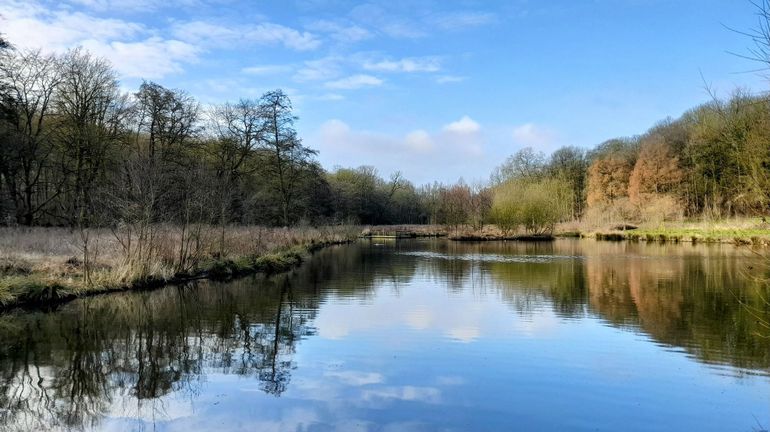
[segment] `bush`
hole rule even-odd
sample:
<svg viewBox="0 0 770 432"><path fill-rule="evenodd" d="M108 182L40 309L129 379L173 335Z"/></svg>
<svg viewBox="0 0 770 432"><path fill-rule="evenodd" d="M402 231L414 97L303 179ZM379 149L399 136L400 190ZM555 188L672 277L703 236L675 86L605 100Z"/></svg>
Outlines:
<svg viewBox="0 0 770 432"><path fill-rule="evenodd" d="M572 194L568 184L560 180L555 179L533 180L511 180L502 184L495 189L491 214L492 219L500 229L508 233L521 227L529 234L545 234L553 232L555 224L568 218L571 210Z"/></svg>
<svg viewBox="0 0 770 432"><path fill-rule="evenodd" d="M640 207L641 218L642 222L655 223L659 223L671 221L677 221L682 219L684 211L683 207L677 199L670 195L663 195L651 194L645 197L645 202Z"/></svg>

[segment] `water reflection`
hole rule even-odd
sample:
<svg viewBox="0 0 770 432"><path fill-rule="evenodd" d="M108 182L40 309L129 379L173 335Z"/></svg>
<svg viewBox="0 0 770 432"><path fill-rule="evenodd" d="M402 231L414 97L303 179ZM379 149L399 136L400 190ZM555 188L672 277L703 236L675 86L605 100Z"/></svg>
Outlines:
<svg viewBox="0 0 770 432"><path fill-rule="evenodd" d="M223 289L199 286L177 287L141 294L118 294L90 299L68 305L56 313L32 313L5 316L2 325L3 341L0 366L3 376L0 402L4 408L4 422L18 424L21 430L41 429L48 425L77 426L96 420L107 411L115 395L128 396L141 405L143 401L158 399L172 392L196 393L200 382L211 372L255 377L265 393L279 395L287 388L293 366L292 358L297 340L314 333L308 324L318 306L315 297L302 296L297 299L287 277L260 282L260 295L254 295L253 287L243 281Z"/></svg>
<svg viewBox="0 0 770 432"><path fill-rule="evenodd" d="M467 365L428 351L437 348L461 356L504 359L522 349L505 342L523 337L549 344L548 335L558 328L580 328L595 319L624 332L639 332L659 344L681 350L701 362L735 368L733 375L752 374L770 368L770 346L757 319L740 302L754 306L764 318L770 317L764 298L770 298L767 288L747 277L747 254L727 246L657 245L563 241L549 244L501 243L461 244L437 240L375 244L366 242L322 251L298 271L274 278L245 279L225 284L204 282L150 292L117 294L76 301L51 312L17 312L0 317L0 407L0 425L10 430L103 428L105 419L126 418L154 425L155 418L170 419L176 399L195 400L226 376L237 377L251 384L246 389L275 397L294 390L306 395L337 384L358 389L351 397L368 408L393 404L408 413L405 403L439 406L447 402L440 388L454 388L469 380ZM298 363L298 350L304 341L328 341L344 361L319 365L317 357L331 353L307 347L304 363L323 368L315 377ZM432 382L414 383L414 372L401 369L398 355L410 359L411 365L438 362L457 373L434 377ZM476 381L484 383L502 370L494 367L474 372ZM368 343L380 354L373 360L358 351ZM465 393L461 402L477 410L482 402ZM319 421L315 414L293 412L309 418L301 425ZM471 352L466 346L483 341L483 347ZM345 369L352 364L371 366L365 370ZM321 400L341 399L340 394L326 394ZM585 348L587 359L601 348ZM610 347L614 335L601 333ZM291 382L295 372L303 376L297 384ZM574 336L574 343L592 343ZM365 424L378 424L370 417Z"/></svg>

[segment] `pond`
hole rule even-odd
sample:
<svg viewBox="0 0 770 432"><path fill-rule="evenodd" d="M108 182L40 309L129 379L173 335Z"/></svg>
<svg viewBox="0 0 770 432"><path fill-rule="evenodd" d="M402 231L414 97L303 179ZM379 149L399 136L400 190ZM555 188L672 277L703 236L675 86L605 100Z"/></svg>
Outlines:
<svg viewBox="0 0 770 432"><path fill-rule="evenodd" d="M367 241L321 250L300 268L283 276L247 278L225 283L204 281L147 292L119 293L77 300L50 311L18 311L0 316L0 430L211 431L489 431L512 430L605 431L757 431L770 428L770 331L761 322L770 318L766 301L770 292L758 279L764 274L764 260L747 250L725 245L681 245L559 240L553 243L454 243L443 240Z"/></svg>

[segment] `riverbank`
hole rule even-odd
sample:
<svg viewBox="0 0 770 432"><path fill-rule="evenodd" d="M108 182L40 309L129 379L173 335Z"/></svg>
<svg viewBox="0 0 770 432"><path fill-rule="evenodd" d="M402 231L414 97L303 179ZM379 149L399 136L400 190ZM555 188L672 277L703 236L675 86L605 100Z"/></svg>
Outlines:
<svg viewBox="0 0 770 432"><path fill-rule="evenodd" d="M145 238L139 237L135 231L117 232L106 230L89 230L85 232L56 228L0 228L0 309L61 303L75 298L110 292L147 289L199 279L226 279L256 273L274 274L287 271L301 264L309 254L321 248L353 241L361 231L354 227L296 228L233 227L223 230L213 227L189 227L159 226L153 228Z"/></svg>
<svg viewBox="0 0 770 432"><path fill-rule="evenodd" d="M84 296L117 291L148 289L200 279L225 279L256 273L272 274L287 271L301 264L308 254L323 247L350 242L357 238L386 239L442 237L455 241L549 241L557 237L579 237L610 241L678 242L703 243L730 243L742 245L770 246L770 224L757 220L744 219L719 222L682 222L637 227L625 224L604 229L570 223L558 225L553 237L506 233L489 224L480 230L432 225L379 226L362 229L358 227L294 228L228 227L223 232L220 228L205 226L186 227L170 226L145 227L143 232L126 228L121 231L99 230L78 231L60 228L0 228L0 309L53 304Z"/></svg>
<svg viewBox="0 0 770 432"><path fill-rule="evenodd" d="M770 246L770 224L757 218L729 219L721 221L701 221L632 224L622 223L600 226L580 221L562 223L556 226L553 235L534 235L521 232L506 232L499 229L494 225L486 225L480 229L475 229L465 226L419 225L381 226L366 228L362 233L362 238L387 239L437 237L444 237L453 241L549 241L558 238L586 238L607 241L643 241L652 242L727 243L743 245Z"/></svg>
<svg viewBox="0 0 770 432"><path fill-rule="evenodd" d="M448 236L448 228L441 225L384 225L380 226L373 226L364 228L360 235L361 238L380 239L394 239L417 238L435 238Z"/></svg>
<svg viewBox="0 0 770 432"><path fill-rule="evenodd" d="M642 224L637 227L631 226L619 226L606 228L584 227L572 225L565 225L565 229L580 233L580 237L593 238L598 240L621 241L629 241L703 243L728 243L742 245L770 246L770 224L759 219L731 219L722 221L706 221L672 222L657 224Z"/></svg>

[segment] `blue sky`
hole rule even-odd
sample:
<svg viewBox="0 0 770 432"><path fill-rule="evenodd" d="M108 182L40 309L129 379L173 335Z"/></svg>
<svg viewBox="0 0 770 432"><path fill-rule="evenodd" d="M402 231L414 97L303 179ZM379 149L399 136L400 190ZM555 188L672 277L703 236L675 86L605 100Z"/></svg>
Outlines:
<svg viewBox="0 0 770 432"><path fill-rule="evenodd" d="M319 159L325 167L373 165L385 176L396 169L417 183L433 181L482 180L508 155L527 145L548 152L562 145L593 146L609 138L641 133L658 120L681 115L685 110L708 100L701 75L723 96L739 86L758 92L766 88L766 80L749 71L757 66L728 52L746 52L749 40L725 28L752 29L757 20L749 0L554 0L550 1L398 0L362 2L329 0L238 1L234 0L0 0L0 29L16 46L58 51L81 45L113 62L127 91L135 89L143 78L186 90L206 104L255 97L268 89L283 88L292 96L300 119L298 128L307 145L320 151Z"/></svg>

